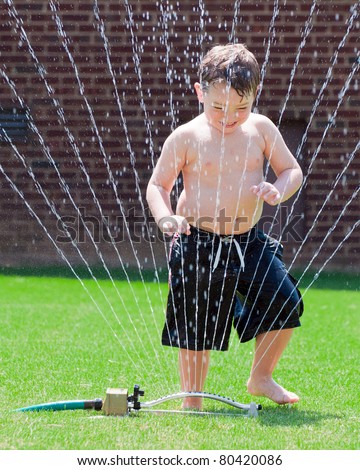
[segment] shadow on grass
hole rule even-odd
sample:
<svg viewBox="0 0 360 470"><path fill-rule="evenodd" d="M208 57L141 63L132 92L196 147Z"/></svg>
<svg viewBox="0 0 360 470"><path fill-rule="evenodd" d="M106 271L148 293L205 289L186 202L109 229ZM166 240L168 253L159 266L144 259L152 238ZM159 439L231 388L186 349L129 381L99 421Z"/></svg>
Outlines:
<svg viewBox="0 0 360 470"><path fill-rule="evenodd" d="M292 407L286 406L280 406L269 408L264 408L259 414L258 419L262 425L272 427L286 426L287 427L300 427L318 423L325 420L334 419L340 419L343 417L339 414L327 413L311 410L304 410L294 406Z"/></svg>
<svg viewBox="0 0 360 470"><path fill-rule="evenodd" d="M192 410L183 411L181 410L161 409L141 410L129 416L139 418L142 414L150 415L179 415L194 419L216 419L220 417L223 419L254 419L263 426L274 427L301 427L319 423L326 420L337 420L342 419L342 415L317 411L300 409L295 406L288 406L280 406L266 407L259 411L257 417L250 417L245 409L244 411L227 407L205 407L203 412Z"/></svg>

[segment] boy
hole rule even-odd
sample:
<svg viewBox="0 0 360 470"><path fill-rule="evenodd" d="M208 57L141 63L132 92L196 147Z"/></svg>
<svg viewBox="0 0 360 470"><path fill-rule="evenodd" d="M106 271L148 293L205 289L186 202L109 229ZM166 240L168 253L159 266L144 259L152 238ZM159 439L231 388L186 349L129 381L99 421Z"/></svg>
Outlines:
<svg viewBox="0 0 360 470"><path fill-rule="evenodd" d="M195 90L199 101L203 106L203 113L175 130L165 141L160 157L148 185L147 200L155 220L163 232L174 234L170 256L169 291L165 326L162 337L162 344L179 348L179 365L182 391L202 391L208 370L210 350L227 350L232 320L242 343L256 337L254 360L247 386L249 393L258 396L264 396L280 404L298 402L299 396L283 388L272 379L272 374L290 338L294 328L300 326L299 318L303 310L301 297L293 279L287 272L281 258L282 246L259 230L256 225L261 215L263 202L276 205L292 196L302 184L302 171L287 147L275 125L266 117L251 112L260 81L259 66L254 56L243 44L231 44L212 48L200 63L200 83L195 83ZM182 172L184 188L179 197L175 215L171 207L170 193L180 172ZM274 185L264 181L263 170L264 155L268 160L277 177ZM198 396L184 399L183 408L201 409L202 401Z"/></svg>

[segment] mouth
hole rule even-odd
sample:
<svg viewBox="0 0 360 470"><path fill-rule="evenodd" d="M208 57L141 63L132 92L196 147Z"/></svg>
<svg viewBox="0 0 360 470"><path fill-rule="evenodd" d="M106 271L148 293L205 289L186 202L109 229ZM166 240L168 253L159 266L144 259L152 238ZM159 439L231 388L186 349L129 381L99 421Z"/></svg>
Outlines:
<svg viewBox="0 0 360 470"><path fill-rule="evenodd" d="M221 123L223 127L227 128L228 129L234 128L237 124L236 120L235 122L229 123Z"/></svg>

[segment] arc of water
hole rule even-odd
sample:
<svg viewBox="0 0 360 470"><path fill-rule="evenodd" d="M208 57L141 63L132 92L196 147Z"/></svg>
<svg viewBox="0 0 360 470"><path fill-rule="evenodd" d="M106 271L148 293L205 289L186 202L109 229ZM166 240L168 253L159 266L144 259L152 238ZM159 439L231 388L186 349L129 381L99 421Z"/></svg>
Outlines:
<svg viewBox="0 0 360 470"><path fill-rule="evenodd" d="M236 0L234 1L234 5L233 12L234 10L231 31L229 34L229 42L231 43L235 42L236 38L236 29L238 24L241 5L241 0Z"/></svg>
<svg viewBox="0 0 360 470"><path fill-rule="evenodd" d="M255 109L256 109L263 86L264 79L265 79L267 64L269 60L270 54L270 50L271 46L275 39L276 30L275 29L275 23L276 19L280 12L279 5L277 0L275 0L272 18L270 24L269 33L270 31L268 42L267 49L264 62L263 63L261 71L261 77L259 91L256 100L255 105ZM234 7L234 18L232 28L232 37L234 32L236 23L236 16L239 12L241 0L240 0L240 4L236 0ZM230 257L230 251L229 249L225 269L227 269ZM242 184L240 186L237 207L238 210L239 204L240 196L242 188ZM271 156L271 154L266 168L265 179L269 168ZM232 298L231 305L232 305L235 299L236 292L235 291ZM257 202L256 208L254 212L256 213L259 204L259 200ZM272 154L275 145L275 141L270 152ZM310 19L315 6L313 5L310 15ZM225 279L222 285L222 293L225 285ZM237 282L239 281L240 273L239 271ZM246 245L245 252L246 252L248 245L248 241ZM303 46L306 42L306 38L303 42ZM260 261L263 253L262 252L259 261L260 264ZM232 244L232 240L230 241L230 248ZM246 154L246 158L247 160L248 151ZM316 3L316 0L313 1Z"/></svg>
<svg viewBox="0 0 360 470"><path fill-rule="evenodd" d="M338 56L340 51L345 45L347 39L353 27L355 21L358 15L357 4L354 4L354 8L351 10L351 14L347 21L348 25L346 32L337 47L332 57L330 66L329 67L324 81L319 92L311 113L309 120L301 141L296 152L296 158L300 155L302 149L307 139L308 132L312 123L313 118L316 112L318 107L322 101L325 90L332 78L333 70L337 62Z"/></svg>
<svg viewBox="0 0 360 470"><path fill-rule="evenodd" d="M144 115L144 122L147 132L149 136L149 149L151 158L152 166L155 167L155 160L154 156L155 154L153 146L153 141L149 117L145 102L143 89L142 84L142 74L140 62L138 42L136 34L134 32L134 21L131 7L128 0L123 0L124 5L126 9L129 20L128 21L129 28L132 38L133 60L138 79L140 98L140 106L143 111Z"/></svg>
<svg viewBox="0 0 360 470"><path fill-rule="evenodd" d="M342 178L356 154L360 147L360 140L357 145L351 154L346 165L341 173L337 177L332 189L328 194L313 223L311 227L307 233L301 245L297 251L294 258L289 266L289 270L290 270L302 248L314 227L315 227L318 219L327 202L329 201L335 188L338 183ZM303 277L312 264L315 259L321 250L322 247L327 239L336 227L340 219L345 212L350 203L356 198L360 188L357 188L345 205L339 216L333 225L328 232L325 238L318 249L315 253L305 269L302 274L298 281L299 283ZM274 295L275 296L279 291L283 282L279 286L277 290ZM282 309L278 312L278 316L274 320L281 314ZM267 310L264 314L264 318L270 307ZM357 228L355 224L353 229ZM294 292L295 288L291 291ZM346 235L346 240L348 237Z"/></svg>
<svg viewBox="0 0 360 470"><path fill-rule="evenodd" d="M199 24L199 40L196 39L197 44L199 41L200 51L201 51L206 34L205 29L205 6L202 0L199 0L199 9L200 13ZM186 282L184 274L184 257L183 244L180 242L181 261L182 269L181 267L182 277L183 300L184 318L185 323L190 327L188 322L186 305L187 303L185 286ZM196 265L196 296L195 303L196 301L195 324L191 327L195 328L195 334L197 338L198 324L197 318L198 312L198 302L197 302L199 287L199 248L197 244L196 257L197 260ZM196 355L194 367L196 372L199 366L202 374L202 364L198 365L198 358ZM171 284L170 285L170 293L173 304L175 303L174 294ZM188 335L188 328L186 328L185 341L187 345L189 340ZM198 202L200 198L200 186L198 183ZM190 369L188 369L188 381L190 385ZM179 196L179 192L177 184L176 187L177 199ZM200 113L201 106L199 102L199 111ZM202 164L200 160L199 163L200 169ZM176 329L178 330L177 320L176 322ZM199 380L203 380L201 376ZM199 202L198 207L199 209Z"/></svg>
<svg viewBox="0 0 360 470"><path fill-rule="evenodd" d="M317 5L316 0L314 0L312 5L307 19L304 26L304 33L300 44L297 53L292 70L291 71L289 84L286 96L280 114L277 127L279 127L281 123L282 117L285 111L287 103L289 99L293 81L295 76L296 71L299 63L302 50L306 43L308 37L312 29L312 24L313 16L315 9ZM270 153L270 157L266 164L266 168L264 178L266 179L268 173L270 168L271 156L274 148L274 144ZM271 232L279 210L279 206L277 206L271 226L269 231ZM286 223L284 228L280 236L280 240L281 239L285 228L287 224ZM298 159L300 152L297 152L296 158ZM293 209L295 204L292 204L292 211ZM290 219L290 215L287 220L287 223ZM262 251L260 259L262 258L263 253Z"/></svg>
<svg viewBox="0 0 360 470"><path fill-rule="evenodd" d="M280 114L278 122L278 127L280 126L282 119L284 113L289 99L292 86L293 82L296 72L300 59L301 53L303 48L306 44L307 39L312 29L313 14L317 5L317 0L313 0L313 3L310 10L309 15L307 19L304 27L304 31L301 42L299 46L295 60L290 74L290 78L288 88Z"/></svg>
<svg viewBox="0 0 360 470"><path fill-rule="evenodd" d="M339 95L339 100L336 108L331 117L322 137L321 141L316 150L311 161L309 168L311 168L321 148L322 144L329 129L333 123L337 113L340 107L350 83L358 68L359 68L359 64L355 62L342 90ZM334 67L339 50L343 47L352 27L357 14L357 13L354 9L348 21L348 27L344 36L340 42L332 60L332 63L329 69L330 71ZM309 169L305 176L303 184L298 192L294 201L291 207L291 209L284 227L281 233L280 240L284 232L293 212L295 204L299 198L299 194L309 176ZM323 87L314 106L317 108L321 101L321 97L324 91ZM261 259L264 252L263 248L254 276L255 276ZM279 209L279 205L273 218L275 219ZM297 153L297 158L302 144L300 144ZM257 296L258 298L263 282L259 289ZM311 120L315 113L313 109ZM328 70L327 77L331 76ZM267 171L271 160L269 159ZM249 321L253 308L251 311L248 320ZM306 134L309 128L309 124L305 133ZM271 230L274 222L272 221ZM290 271L293 262L289 268ZM302 141L304 143L304 135ZM247 298L246 296L245 303Z"/></svg>
<svg viewBox="0 0 360 470"><path fill-rule="evenodd" d="M123 126L125 133L127 148L129 152L130 160L135 177L135 185L145 222L145 226L149 240L151 240L151 236L148 221L140 187L140 178L137 171L135 154L132 148L127 128L126 118L125 117L118 90L116 79L111 61L109 42L105 32L105 26L103 21L100 16L97 0L95 0L94 7L94 13L99 25L99 30L104 42L104 46L109 72L111 76L114 88L114 91L120 115L120 122ZM160 281L152 243L150 242L149 244L155 271L155 277L157 281L159 289L158 288L160 299L163 300L162 291L160 287ZM145 290L147 285L144 282ZM148 298L150 302L149 295Z"/></svg>
<svg viewBox="0 0 360 470"><path fill-rule="evenodd" d="M200 50L202 50L202 46L206 35L205 30L205 7L203 1L199 0L200 19L199 20L199 40ZM182 281L183 288L184 320L187 325L189 324L187 317L186 304L187 303L185 285L186 281L184 275L184 262L183 245L184 244L180 243L181 258L182 270ZM198 297L198 262L196 264L196 297ZM171 283L170 282L169 289L170 287L169 294L174 305L175 301L174 294ZM177 199L179 198L179 190L178 179L175 184L175 188ZM197 357L196 355L194 367L196 371L199 366L197 362ZM188 332L186 328L185 341L188 345ZM179 331L177 321L175 318L175 326L178 333ZM196 319L194 327L197 335L197 321ZM188 370L188 381L190 385L190 370ZM166 35L165 38L166 45L168 45L168 39ZM197 261L198 261L199 253L197 248ZM200 193L200 185L198 185L198 190ZM163 7L161 7L161 11L164 12ZM199 104L199 112L200 110L200 102ZM197 311L195 316L197 319ZM200 167L202 162L199 162ZM167 48L167 55L168 53L168 46ZM175 153L174 151L175 159L176 157ZM200 364L201 370L202 372L202 368ZM197 299L196 304L197 306ZM167 15L166 18L167 21Z"/></svg>
<svg viewBox="0 0 360 470"><path fill-rule="evenodd" d="M34 184L38 192L43 198L45 202L55 216L58 222L62 227L64 231L70 239L71 243L78 253L80 257L107 303L111 311L121 327L123 327L109 299L95 277L89 265L78 246L75 240L71 237L69 232L61 217L57 211L54 205L47 196L32 170L27 164L24 156L19 151L10 138L4 129L4 135L6 140L11 146L16 157L20 160ZM45 143L39 130L35 124L31 115L29 115L29 126L38 137L41 146L48 160L52 165L56 172L60 183L60 187L69 198L83 224L86 231L96 250L105 270L108 272L108 269L101 253L95 241L91 232L84 221L81 212L74 201L66 183L59 171L55 162L48 148ZM7 82L22 107L26 107L24 102L17 93L14 83L11 81L4 71L0 69L0 74ZM132 322L131 316L127 308L122 296L118 293L122 305ZM127 332L124 330L127 337L129 339ZM142 337L138 336L140 342Z"/></svg>
<svg viewBox="0 0 360 470"><path fill-rule="evenodd" d="M221 173L222 163L224 155L224 144L225 142L223 133L222 142L222 149L220 157L220 167L217 192L216 206L215 213L217 213L219 202L219 197L221 185ZM207 324L208 320L209 305L210 295L209 296L211 281L212 273L210 273L209 285L207 295L207 306L205 320L205 324ZM275 2L274 11L272 21L272 26L274 25L276 17L279 12L278 6L278 2ZM211 256L213 260L214 250L214 244L215 240L213 237L212 244ZM268 44L267 59L269 58L270 50L270 43ZM198 265L197 268L197 283L196 290L198 291ZM230 249L227 257L226 268L229 261ZM222 285L222 293L224 288L225 282L224 278ZM263 80L265 72L265 67L262 72ZM228 108L229 100L227 100L226 108ZM276 34L274 29L273 36ZM202 32L201 37L205 36ZM198 190L200 193L200 184ZM200 10L201 8L200 2L199 0ZM197 259L198 257L198 249L197 251ZM242 186L241 184L240 193ZM197 297L199 296L197 292ZM228 83L229 89L230 87ZM220 308L220 304L218 308Z"/></svg>
<svg viewBox="0 0 360 470"><path fill-rule="evenodd" d="M349 23L349 27L345 36L340 43L338 49L343 46L343 45L348 34L353 23L354 17L355 12L353 11L352 15L350 18ZM310 21L315 5L313 4L310 12L309 17L305 26L305 31L308 31ZM344 90L340 93L340 101L338 104L336 112L339 108L342 100L345 94ZM345 88L345 92L351 79L354 73L351 73L349 78L346 83L344 88ZM299 55L299 53L298 53L296 61L298 61ZM234 301L235 293L235 291L233 297L232 301ZM259 260L259 262L260 262L262 255L262 253ZM300 46L303 47L303 41ZM320 144L319 149L322 148ZM269 167L270 162L269 160L268 165ZM294 205L293 207L292 205L292 211L293 209ZM280 208L277 208L277 212L278 210ZM288 221L290 216L289 214ZM275 214L274 219L276 216ZM288 92L289 94L289 89ZM261 287L259 290L260 291Z"/></svg>
<svg viewBox="0 0 360 470"><path fill-rule="evenodd" d="M319 217L327 203L330 199L337 185L341 180L342 176L344 175L355 156L360 147L360 141L359 141L342 172L338 176L331 190L328 194L322 206L318 212L314 220L312 225L308 231L288 268L290 271L298 255L301 251L303 247L310 235L317 222ZM299 283L307 271L310 267L320 251L325 242L337 225L349 205L356 197L359 191L359 187L352 195L345 205L339 216L333 225L329 230L326 236L303 272L301 276L298 280ZM284 281L282 281L274 294L274 298L280 290L282 285ZM266 310L263 315L263 320L271 307L271 303ZM279 311L277 316L275 317L274 322L280 315L283 309L283 306ZM261 326L262 322L258 326L256 334ZM291 291L291 295L295 291L296 287ZM265 277L269 270L268 268L264 277ZM260 292L262 285L261 285L258 292ZM255 300L256 303L258 295ZM251 309L250 316L252 312Z"/></svg>
<svg viewBox="0 0 360 470"><path fill-rule="evenodd" d="M118 193L116 182L112 171L109 162L98 127L97 126L94 114L85 93L84 85L81 83L76 64L68 47L67 40L67 36L64 30L59 16L58 16L56 7L53 0L49 0L59 32L62 39L63 46L67 54L75 73L79 87L80 93L84 100L89 114L92 125L98 140L101 153L103 157L103 161L107 170L112 188L114 192L116 201L125 222L125 225L131 246L137 262L140 275L144 286L154 323L156 325L155 315L154 311L143 276L139 260L136 254L128 224L126 221L126 216L121 199ZM147 323L144 318L136 295L134 291L128 275L127 277L130 289L138 306L140 314L144 321L144 327L148 335L156 357L158 360L158 352L155 347L151 336L148 330ZM124 263L116 247L115 243L112 243L118 256L120 262Z"/></svg>
<svg viewBox="0 0 360 470"><path fill-rule="evenodd" d="M281 110L279 119L277 127L279 128L283 115L285 111L288 100L289 99L293 81L299 62L302 50L305 45L312 28L312 22L314 11L317 5L316 2L318 0L314 0L312 5L307 19L304 25L304 34L301 42L299 46L292 70L290 76L290 80L287 93ZM271 156L274 150L275 142L274 142L271 149L269 158L266 163L264 178L266 179L271 165ZM271 232L275 220L279 210L279 206L277 206L275 215L269 231ZM298 149L296 153L296 159L299 159L301 149ZM320 103L316 104L316 110ZM276 9L274 9L274 15L277 11ZM292 206L292 210L293 209L295 202ZM274 16L273 17L273 21L275 21ZM282 233L280 237L281 240ZM289 220L289 216L287 220ZM261 260L262 254L260 258Z"/></svg>
<svg viewBox="0 0 360 470"><path fill-rule="evenodd" d="M271 46L275 39L276 31L275 27L275 23L280 11L279 6L279 0L274 0L274 5L273 14L270 22L269 33L267 44L267 49L265 54L265 58L261 68L261 78L258 92L255 103L255 108L257 108L260 97L262 92L266 71L270 56L270 50Z"/></svg>
<svg viewBox="0 0 360 470"><path fill-rule="evenodd" d="M273 14L270 22L268 43L264 61L261 69L259 90L256 98L255 105L255 110L257 110L258 103L263 86L264 78L265 80L266 70L270 55L270 49L273 42L274 42L276 33L275 24L276 19L280 12L279 5L277 0L275 0L274 5ZM230 255L230 250L229 250L226 263L226 269L229 263ZM232 305L235 299L236 292L234 291L232 299L231 304ZM256 213L258 206L260 201L257 201L256 207L254 213ZM270 154L272 154L275 145L274 141ZM263 253L261 253L259 260L259 264ZM239 271L237 282L239 281L240 273ZM242 188L242 184L239 191L239 196ZM248 246L248 242L247 242L245 250L246 251ZM221 289L224 290L224 282ZM269 161L268 164L267 171L269 167ZM239 205L238 201L237 208ZM271 155L269 159L270 161ZM265 177L266 177L266 172Z"/></svg>
<svg viewBox="0 0 360 470"><path fill-rule="evenodd" d="M68 266L94 305L96 309L110 329L112 333L124 351L129 360L133 365L136 370L141 370L140 365L142 365L142 359L138 357L139 361L135 362L133 357L129 352L109 322L107 317L102 310L81 278L77 273L63 251L59 247L38 215L26 199L22 192L8 175L0 163L0 170L11 187L22 200L29 212L35 219L44 231L59 255ZM88 269L91 276L94 281L97 282L97 280L85 259L85 264ZM136 348L134 353L138 356ZM66 226L64 226L64 231L67 231Z"/></svg>
<svg viewBox="0 0 360 470"><path fill-rule="evenodd" d="M131 324L133 325L139 341L143 342L134 324L132 317L128 310L125 302L117 287L113 278L107 266L99 248L95 241L84 220L81 212L72 197L67 184L62 177L43 140L39 131L34 123L31 115L29 115L29 120L31 128L38 136L41 145L48 159L51 163L56 172L62 187L65 193L69 198L79 217L89 237L116 292L121 302L123 309L127 314ZM87 182L92 194L94 202L96 203L108 232L108 234L117 253L123 270L126 276L132 292L137 303L140 313L142 313L136 295L133 290L122 259L118 251L107 221L102 211L102 209L91 185L89 176L81 159L79 151L76 145L75 140L68 127L65 120L65 114L57 99L52 97L53 103L57 109L57 113L62 121L70 142L80 163L82 171L84 172ZM46 78L46 71L39 63L34 51L27 37L25 30L21 24L21 33L23 38L27 43L31 54L36 63L40 74L46 85L47 90L52 96L53 91ZM108 298L107 302L113 313L117 318L118 322L120 323L115 311ZM23 102L17 94L14 86L12 86L13 91L20 101L21 106L25 106ZM156 352L155 348L151 339L151 343ZM17 13L18 12L14 11L15 18ZM97 282L97 285L100 289L100 285ZM64 39L67 40L65 34ZM104 290L103 295L105 296ZM11 84L8 80L10 86Z"/></svg>
<svg viewBox="0 0 360 470"><path fill-rule="evenodd" d="M173 99L173 94L171 88L173 82L173 78L174 73L173 68L170 64L170 54L171 46L169 43L169 30L168 21L171 16L171 13L169 13L169 2L167 2L167 6L165 10L163 2L159 2L159 6L162 20L163 38L164 36L165 56L166 80L169 86L169 101L171 120L171 125L170 127L171 131L174 131L176 127L175 111ZM175 183L175 189L176 199L178 199L180 194L179 181L178 178ZM169 254L166 250L166 245L164 245L165 248L166 258L168 261Z"/></svg>
<svg viewBox="0 0 360 470"><path fill-rule="evenodd" d="M268 45L265 60L262 67L261 72L261 82L259 92L257 96L255 107L257 106L258 99L261 92L263 82L265 77L267 64L269 60L270 54L270 48L275 38L275 22L280 10L279 9L278 1L275 0L274 5L273 14L270 25L269 31L272 31L271 35L269 35ZM229 249L227 257L225 269L227 269L230 257L230 249ZM234 16L238 10L239 6L236 1L236 5L234 5ZM232 305L235 299L235 291L230 305ZM225 285L225 278L222 284L222 293ZM239 190L239 196L240 196L242 188L242 183ZM258 200L255 211L256 212L259 204ZM235 21L233 21L233 31L235 27ZM238 199L237 208L239 207L239 203L240 197ZM274 143L270 153L272 153L275 143ZM229 246L232 247L232 239ZM247 242L245 252L249 243ZM248 153L247 151L246 156L247 160ZM214 239L213 244L212 248L214 248ZM212 251L212 257L213 255L213 249ZM238 279L240 275L240 271L238 277ZM209 294L208 297L209 300Z"/></svg>
<svg viewBox="0 0 360 470"><path fill-rule="evenodd" d="M354 62L351 70L339 95L339 99L336 107L328 121L328 123L324 131L321 139L311 159L308 171L305 176L302 185L300 189L304 187L311 171L311 169L316 158L319 153L328 131L332 126L335 121L338 111L349 87L352 79L360 66L358 62ZM325 205L330 197L340 178L337 178L332 190L328 194L323 205L317 215L311 229L307 233L301 245L297 251L288 269L290 270L294 263L304 244L308 238ZM280 238L281 239L293 212L295 204L299 197L299 192L298 192L293 203L285 224L283 230L281 231ZM358 148L357 146L347 164L341 173L341 176L344 175ZM278 205L274 218L275 219L279 209ZM283 283L278 287L280 288ZM273 227L273 222L271 228ZM260 288L261 290L262 284Z"/></svg>
<svg viewBox="0 0 360 470"><path fill-rule="evenodd" d="M10 0L8 0L8 6L12 8L8 13L16 20L21 33L22 38L26 41L30 52L35 62L39 72L44 81L49 94L52 94L53 92L46 79L46 73L44 68L38 61L34 51L27 37L26 33L18 16L16 9ZM64 113L57 100L53 97L53 102L56 106L58 114L65 126L70 142L73 147L76 146L75 141L68 128L65 121ZM126 311L125 304L106 266L103 259L100 254L104 267L108 274L123 305ZM43 148L46 148L40 134L36 129L36 128L31 120L31 126L37 133ZM71 197L66 184L61 178L61 174L57 173L62 183L63 189L65 188L67 193ZM99 255L99 250L85 224L84 225L88 233ZM92 193L95 201L98 201L92 189ZM77 207L76 208L81 219L82 219L82 215ZM66 36L67 35L63 34L64 41L68 42ZM115 316L116 314L112 306L109 304L110 307ZM127 274L124 265L123 267L125 274ZM79 88L83 93L83 86ZM131 289L132 288L129 278L128 280ZM118 253L121 263L123 262L119 254ZM48 158L52 157L48 154L46 154ZM89 184L89 178L87 174L87 180ZM137 300L135 293L133 297ZM131 315L128 316L132 322ZM57 166L53 165L56 170L57 170ZM156 353L155 347L153 345L155 353ZM78 159L79 157L79 153L77 153ZM112 237L111 233L108 235ZM141 314L140 307L139 310ZM83 170L84 166L82 166ZM74 204L73 199L72 202ZM102 211L101 213L103 217ZM107 223L106 225L108 229ZM109 303L108 298L107 301ZM138 335L137 329L136 331Z"/></svg>
<svg viewBox="0 0 360 470"><path fill-rule="evenodd" d="M138 51L133 41L134 54L134 58L135 62L136 70L138 74L141 86L141 73L140 62L138 54ZM55 18L57 22L58 28L61 32L61 37L66 38L66 34L63 30L61 23L56 12L55 6L51 0L49 0L53 10L55 13ZM134 38L133 27L133 18L129 3L125 2L127 9L130 22L130 28L132 36ZM76 65L69 52L66 41L64 44L64 48L65 48L69 56L71 62L74 68L77 79L79 80L78 74L76 70ZM142 108L144 109L146 121L148 120L143 94L141 94L141 98ZM141 271L140 272L141 277L147 294L148 302L151 306L151 301L148 295L146 284L144 282ZM111 171L109 166L106 162L111 181L113 182ZM80 88L81 93L84 99L86 99L82 89ZM111 68L111 62L109 59L108 62L109 68ZM97 14L96 5L95 6L94 14ZM107 57L110 58L107 48ZM117 196L116 187L114 188L115 192ZM154 317L154 313L152 308L153 319ZM118 99L118 104L120 103L120 99ZM96 134L97 132L97 128L95 128ZM92 121L94 121L93 116L92 117ZM129 239L131 239L129 233ZM150 139L152 139L151 136L150 134ZM157 357L158 361L160 359ZM102 38L105 39L105 36ZM87 102L88 109L89 107ZM100 19L100 17L97 18ZM139 268L140 271L140 265Z"/></svg>
<svg viewBox="0 0 360 470"><path fill-rule="evenodd" d="M332 123L329 122L329 129L331 127ZM281 122L282 113L280 116L280 120ZM321 141L320 148L322 144L322 143ZM319 146L318 149L319 150L320 150ZM285 105L286 107L286 102ZM283 109L285 109L284 107ZM320 101L319 102L320 104ZM325 139L325 136L324 137Z"/></svg>
<svg viewBox="0 0 360 470"><path fill-rule="evenodd" d="M76 155L91 191L94 201L98 206L103 220L108 230L109 228L97 198L91 185L89 176L81 159L78 147L76 146L75 139L67 125L64 111L61 107L59 102L53 95L54 91L47 81L45 68L40 64L27 36L26 32L15 8L11 0L7 0L8 5L13 8L8 12L15 20L20 30L21 36L27 45L30 53L36 65L38 71L45 84L47 90L52 99L52 101L63 124L71 145ZM30 113L28 113L28 117L31 129L35 132L44 151L47 158L52 165L56 172L60 182L60 186L69 198L84 226L93 243L99 255L99 250L88 228L84 222L82 214L72 197L67 184L61 175L56 164L51 156L49 149L46 146L40 132L34 122ZM26 105L16 91L16 88L13 82L11 82L5 72L1 70L1 74L11 88L15 96L18 100L21 106L27 109ZM113 283L114 282L102 257L100 253L100 258L106 271ZM116 287L116 291L124 307L126 306ZM109 232L109 236L112 237L111 232ZM125 266L123 268L126 274ZM23 160L24 167L26 165Z"/></svg>
<svg viewBox="0 0 360 470"><path fill-rule="evenodd" d="M356 229L360 227L360 220L357 220L351 227L341 241L337 246L333 252L325 261L312 280L304 291L303 295L307 294L306 293L316 280L320 274L326 266L340 249L343 245L350 237L354 231ZM330 233L335 229L338 222L345 211L343 210L337 220L335 224L334 223L327 235L316 252L314 254L311 260L299 279L299 283L304 275L320 252L324 244ZM259 362L255 365L254 370L256 370L257 366L265 356L273 343L276 339L281 330L280 329L259 359ZM346 208L357 196L360 190L360 185L356 191L346 204ZM287 320L286 318L285 324Z"/></svg>
<svg viewBox="0 0 360 470"><path fill-rule="evenodd" d="M360 52L357 53L358 60L353 63L351 70L339 94L339 99L337 105L335 109L331 115L326 126L320 141L310 161L309 167L307 172L305 176L301 187L297 193L288 216L286 222L285 227L293 214L294 207L300 196L300 194L304 187L306 186L308 178L312 171L313 165L321 149L323 143L327 134L330 129L334 124L337 114L352 80L355 75L360 68L360 64L359 60L360 56Z"/></svg>
<svg viewBox="0 0 360 470"><path fill-rule="evenodd" d="M171 88L170 88L173 83L173 79L174 71L172 66L170 66L170 57L171 45L169 42L169 29L168 22L172 15L169 11L169 1L167 1L167 5L165 9L163 2L159 2L159 6L162 20L163 38L163 42L165 47L165 58L166 76L166 80L169 86L170 92L169 100L171 121L171 125L170 127L171 131L175 130L176 126L175 110L174 105L173 98L173 94Z"/></svg>
<svg viewBox="0 0 360 470"><path fill-rule="evenodd" d="M360 65L356 63L354 63L351 71L339 95L339 100L335 109L323 133L323 135L318 146L315 151L311 161L313 163L320 151L322 145L329 129L332 126L342 102L348 89L352 79ZM315 225L313 222L312 228L307 233L304 239L296 253L288 269L290 271L296 259ZM323 205L315 218L315 224L318 219L323 209L333 192L340 179L340 177L338 177L335 184L332 189L328 194ZM359 147L357 145L349 159L347 164L341 173L341 177L349 166ZM259 296L266 276L270 268L270 265L264 275L263 283L260 286L256 297L255 302ZM295 198L291 208L290 214L292 214L297 198ZM283 284L283 280L278 287L277 292L273 295L275 296ZM285 230L287 223L286 223L281 233L280 239L281 238ZM248 323L253 310L253 307L249 314ZM261 253L261 257L264 252L265 246ZM288 215L287 222L288 222L291 215ZM262 317L265 318L267 311ZM255 274L256 274L259 263L258 263ZM260 322L258 329L258 331L261 325ZM306 180L309 174L307 173ZM273 259L275 256L274 252ZM276 212L277 213L279 205ZM246 303L247 298L245 300Z"/></svg>
<svg viewBox="0 0 360 470"><path fill-rule="evenodd" d="M342 171L338 174L332 188L327 194L325 199L321 207L316 215L310 228L306 234L290 265L289 270L292 267L299 253L303 247L310 235L310 234L315 227L320 216L326 205L330 199L337 185L342 179L345 174L351 163L354 159L357 153L360 149L360 142L359 140L356 146L349 156L348 160ZM356 196L358 189L353 193L350 203L354 198L354 193ZM328 233L329 235L333 231L335 227L330 229ZM344 206L347 207L348 203ZM324 241L323 241L321 245L322 246Z"/></svg>
<svg viewBox="0 0 360 470"><path fill-rule="evenodd" d="M292 70L290 76L290 80L287 93L285 99L284 103L281 110L279 119L277 127L279 127L284 113L286 108L287 103L290 96L292 85L300 58L302 50L306 43L307 38L312 28L312 21L313 15L316 5L316 0L314 0L310 10L309 15L305 23L304 28L304 35L300 44L298 50ZM321 97L315 104L313 108L313 112L306 130L302 138L302 142L298 148L296 152L295 158L299 159L302 147L305 141L304 136L307 135L313 117L321 101ZM266 165L265 173L264 177L266 178L270 169L271 160L271 156L274 146L273 147L270 153L270 157ZM278 206L273 220L275 220L279 210L279 206ZM295 201L292 206L291 216L293 210L295 206ZM319 93L319 97L323 95L323 90ZM270 228L270 232L273 227L273 221ZM287 219L287 223L290 219L290 215ZM281 240L282 233L280 237Z"/></svg>
<svg viewBox="0 0 360 470"><path fill-rule="evenodd" d="M94 14L99 26L100 33L104 42L104 47L106 55L108 67L113 82L115 95L122 123L125 131L127 146L130 156L130 160L135 176L136 189L145 221L145 227L150 241L151 236L141 191L139 183L140 179L136 169L136 161L127 130L126 121L122 107L117 85L116 79L111 61L109 42L105 32L105 27L104 22L101 18L97 0L94 0ZM139 52L137 45L136 37L133 31L134 22L131 9L129 4L126 0L124 3L126 7L129 19L129 25L132 37L133 57L135 68L138 78L139 83L141 107L143 110L145 117L144 119L149 137L152 162L154 161L154 154L152 142L152 137L148 114L145 103L142 85L142 75L140 63ZM139 261L136 256L139 271L151 310L158 335L159 336L159 331L148 290L142 274ZM162 292L160 286L160 282L154 252L150 242L150 249L155 271L155 276L158 283L159 297L163 300Z"/></svg>

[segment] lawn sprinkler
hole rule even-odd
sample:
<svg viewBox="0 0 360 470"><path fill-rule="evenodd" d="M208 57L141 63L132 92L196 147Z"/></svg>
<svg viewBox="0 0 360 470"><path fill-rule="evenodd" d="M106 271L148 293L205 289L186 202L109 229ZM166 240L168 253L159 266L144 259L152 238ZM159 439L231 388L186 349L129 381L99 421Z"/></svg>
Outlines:
<svg viewBox="0 0 360 470"><path fill-rule="evenodd" d="M203 392L180 392L173 394L164 396L156 400L141 402L139 398L144 396L145 392L141 390L139 385L135 385L132 394L128 396L128 390L123 388L108 388L106 392L106 396L104 401L99 398L92 400L86 400L64 401L45 403L21 408L14 410L18 412L37 411L54 411L86 409L91 410L101 411L108 416L124 416L141 411L154 411L160 413L165 412L172 413L176 412L191 413L188 411L160 410L150 410L154 407L169 400L191 397L198 397L215 400L244 411L247 411L247 417L258 417L258 412L263 407L252 402L248 405L237 402L229 398L214 394ZM217 414L215 413L193 412L195 414Z"/></svg>

